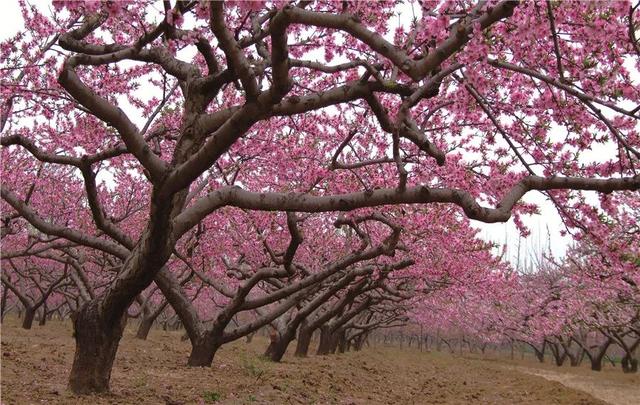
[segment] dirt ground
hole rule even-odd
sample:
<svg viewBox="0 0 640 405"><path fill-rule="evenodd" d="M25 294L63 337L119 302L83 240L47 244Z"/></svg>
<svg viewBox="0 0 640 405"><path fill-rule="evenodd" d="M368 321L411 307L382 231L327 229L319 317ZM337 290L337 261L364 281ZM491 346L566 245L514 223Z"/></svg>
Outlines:
<svg viewBox="0 0 640 405"><path fill-rule="evenodd" d="M586 363L581 367L574 368L567 365L560 368L548 363L542 364L531 362L519 362L522 364L507 367L525 373L542 377L548 380L559 382L565 386L586 392L599 399L611 404L622 405L640 405L640 374L622 374L619 364L616 369L606 365L602 372L592 372Z"/></svg>
<svg viewBox="0 0 640 405"><path fill-rule="evenodd" d="M598 397L617 404L624 403L624 397L609 397L596 389L592 381L604 377L604 386L632 395L640 384L638 377L625 375L616 369L595 377L588 370L556 369L531 362L455 357L442 353L422 353L416 350L381 347L366 348L360 352L300 359L287 355L282 363L272 363L259 357L266 346L266 340L257 338L249 345L243 341L224 346L218 353L211 368L190 368L185 366L189 350L189 342L181 342L179 333L154 330L147 341L135 340L133 329L127 329L118 353L111 381L112 392L106 395L76 398L66 390L66 380L73 356L73 342L70 323L51 322L44 327L35 326L29 331L20 329L17 320L8 319L2 327L2 404L188 404L471 404L605 404ZM556 376L571 372L570 378Z"/></svg>

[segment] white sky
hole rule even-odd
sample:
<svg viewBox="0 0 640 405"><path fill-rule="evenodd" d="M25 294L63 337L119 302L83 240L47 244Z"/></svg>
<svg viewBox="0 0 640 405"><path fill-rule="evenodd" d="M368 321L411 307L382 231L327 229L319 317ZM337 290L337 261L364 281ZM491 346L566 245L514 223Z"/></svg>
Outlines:
<svg viewBox="0 0 640 405"><path fill-rule="evenodd" d="M562 256L571 241L570 237L562 237L559 232L564 228L558 214L552 204L540 192L531 192L526 195L524 201L537 203L540 207L540 214L532 216L525 217L523 221L531 230L531 235L525 239L521 238L512 218L508 223L489 224L473 221L474 226L480 229L483 238L507 246L507 256L515 265L519 256L522 264L524 257L538 253L543 250L550 250L556 256ZM3 10L0 14L0 42L12 36L20 30L24 25L17 0L5 0ZM40 1L32 0L31 4L35 4L42 9L47 9L51 4L47 1Z"/></svg>

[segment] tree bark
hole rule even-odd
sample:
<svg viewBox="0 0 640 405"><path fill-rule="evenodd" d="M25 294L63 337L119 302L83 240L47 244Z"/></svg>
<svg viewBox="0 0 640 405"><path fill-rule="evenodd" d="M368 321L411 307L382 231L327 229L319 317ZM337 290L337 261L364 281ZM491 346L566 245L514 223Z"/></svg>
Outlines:
<svg viewBox="0 0 640 405"><path fill-rule="evenodd" d="M270 343L270 344L265 353L265 357L267 357L271 360L275 362L280 362L285 354L288 347L291 342L295 337L295 331L292 333L288 331L287 332L280 334L274 339Z"/></svg>
<svg viewBox="0 0 640 405"><path fill-rule="evenodd" d="M333 341L333 337L331 333L330 326L325 325L320 328L320 339L318 348L316 354L319 355L326 355L332 353Z"/></svg>
<svg viewBox="0 0 640 405"><path fill-rule="evenodd" d="M7 287L3 285L2 294L0 300L0 323L4 322L4 318L6 313L7 307L6 309L7 303L8 293L8 289Z"/></svg>
<svg viewBox="0 0 640 405"><path fill-rule="evenodd" d="M548 345L552 354L554 358L555 364L559 367L563 365L565 360L566 360L567 354L566 350L560 345L557 343L552 342L548 342Z"/></svg>
<svg viewBox="0 0 640 405"><path fill-rule="evenodd" d="M39 320L39 326L45 326L47 319L47 308L46 301L45 303L42 307L42 314Z"/></svg>
<svg viewBox="0 0 640 405"><path fill-rule="evenodd" d="M639 359L631 357L628 353L624 355L621 361L622 368L624 373L637 373L638 371L638 360Z"/></svg>
<svg viewBox="0 0 640 405"><path fill-rule="evenodd" d="M337 351L340 353L345 353L347 346L346 330L345 329L341 329L337 334L336 339L336 343Z"/></svg>
<svg viewBox="0 0 640 405"><path fill-rule="evenodd" d="M25 308L25 315L22 324L22 328L27 330L31 329L36 312L34 309L30 308Z"/></svg>
<svg viewBox="0 0 640 405"><path fill-rule="evenodd" d="M193 339L191 339L191 345L192 347L190 355L186 364L191 367L211 367L215 355L221 344L219 339L217 339L213 336L207 334L207 335Z"/></svg>
<svg viewBox="0 0 640 405"><path fill-rule="evenodd" d="M602 369L602 361L604 356L594 356L591 360L591 370L596 371L601 371Z"/></svg>
<svg viewBox="0 0 640 405"><path fill-rule="evenodd" d="M294 355L298 357L307 357L313 333L313 330L303 327L301 327L299 331L296 348Z"/></svg>
<svg viewBox="0 0 640 405"><path fill-rule="evenodd" d="M155 319L150 317L143 317L141 322L140 323L136 333L136 337L137 339L146 340L151 329Z"/></svg>
<svg viewBox="0 0 640 405"><path fill-rule="evenodd" d="M612 342L612 339L608 338L598 349L596 353L590 357L591 363L591 369L594 371L602 371L602 362L606 354L608 348Z"/></svg>
<svg viewBox="0 0 640 405"><path fill-rule="evenodd" d="M108 322L100 315L100 301L93 300L86 303L78 312L74 324L74 335L76 343L76 349L69 381L69 387L71 391L77 394L99 393L108 391L111 371L118 347L126 322L126 316L122 315L116 322Z"/></svg>

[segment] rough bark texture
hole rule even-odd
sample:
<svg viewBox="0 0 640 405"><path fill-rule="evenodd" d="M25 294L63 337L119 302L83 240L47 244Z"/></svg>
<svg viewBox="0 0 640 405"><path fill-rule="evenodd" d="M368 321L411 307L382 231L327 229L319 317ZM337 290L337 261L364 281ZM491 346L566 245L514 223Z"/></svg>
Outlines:
<svg viewBox="0 0 640 405"><path fill-rule="evenodd" d="M187 362L187 365L193 367L211 367L215 354L221 345L218 340L211 336L205 336L191 340L192 347L190 355Z"/></svg>
<svg viewBox="0 0 640 405"><path fill-rule="evenodd" d="M99 312L100 301L94 300L85 304L78 312L74 324L74 335L76 343L76 350L69 381L69 387L75 394L99 393L108 391L110 376L113 364L126 321L126 316L121 316L118 322L106 322Z"/></svg>

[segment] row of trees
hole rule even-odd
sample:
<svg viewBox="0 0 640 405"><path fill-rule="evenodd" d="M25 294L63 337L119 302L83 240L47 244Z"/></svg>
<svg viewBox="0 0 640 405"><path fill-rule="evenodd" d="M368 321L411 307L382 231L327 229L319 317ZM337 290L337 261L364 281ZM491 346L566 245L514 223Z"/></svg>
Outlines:
<svg viewBox="0 0 640 405"><path fill-rule="evenodd" d="M107 391L113 362L128 314L139 316L146 328L169 306L185 328L192 345L189 365L210 365L219 346L272 324L275 333L267 354L277 361L296 335L301 354L312 331L320 329L320 353L360 344L370 329L405 322L408 308L434 297L467 297L477 285L516 283L486 243L479 241L468 219L496 223L536 212L536 206L520 201L530 190L543 192L568 222L597 205L583 190L608 193L640 189L637 119L640 92L631 75L638 68L637 7L626 3L580 3L505 1L391 3L278 1L229 4L203 1L83 2L54 1L53 15L42 14L36 7L21 3L25 29L2 45L2 174L3 297L19 299L26 313L68 311L73 314L76 349L69 386L76 393ZM483 310L490 302L480 299L464 305L472 312ZM594 159L584 159L585 152L600 148L607 151Z"/></svg>
<svg viewBox="0 0 640 405"><path fill-rule="evenodd" d="M495 281L476 291L470 290L456 300L449 295L431 296L427 304L438 309L421 321L425 324L447 337L471 336L474 341L503 346L519 341L527 345L542 362L546 351L559 367L567 361L575 367L587 357L593 370L601 370L604 358L615 346L620 354L622 370L626 372L638 372L637 348L640 344L640 237L638 201L637 195L623 194L615 197L605 197L602 205L607 210L576 213L574 234L575 244L561 260L540 252L536 255L533 268L505 274L503 279ZM614 205L609 203L612 198L616 200Z"/></svg>

